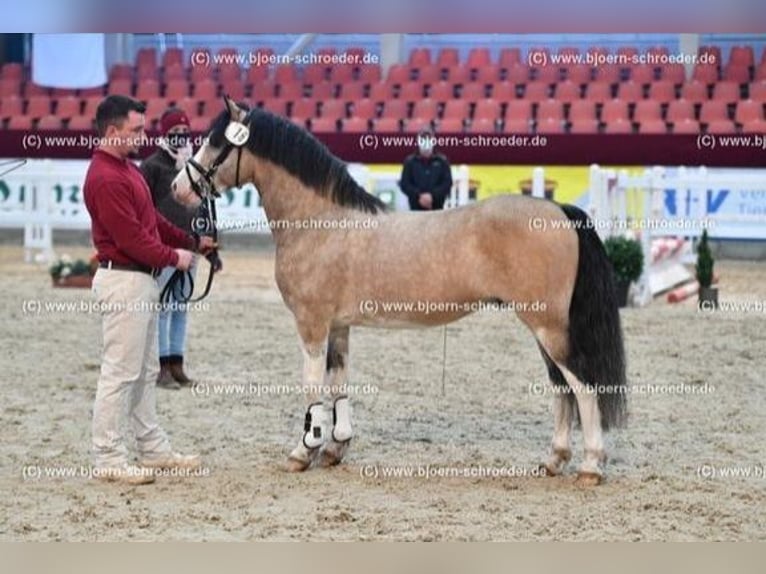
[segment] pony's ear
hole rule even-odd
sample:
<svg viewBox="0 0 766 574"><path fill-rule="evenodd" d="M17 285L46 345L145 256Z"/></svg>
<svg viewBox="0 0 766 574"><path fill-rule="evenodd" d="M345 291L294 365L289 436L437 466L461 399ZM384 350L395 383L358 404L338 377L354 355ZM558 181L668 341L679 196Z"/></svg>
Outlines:
<svg viewBox="0 0 766 574"><path fill-rule="evenodd" d="M224 103L226 108L229 113L231 119L235 121L241 121L242 117L245 115L243 110L232 100L230 99L228 95L223 95Z"/></svg>

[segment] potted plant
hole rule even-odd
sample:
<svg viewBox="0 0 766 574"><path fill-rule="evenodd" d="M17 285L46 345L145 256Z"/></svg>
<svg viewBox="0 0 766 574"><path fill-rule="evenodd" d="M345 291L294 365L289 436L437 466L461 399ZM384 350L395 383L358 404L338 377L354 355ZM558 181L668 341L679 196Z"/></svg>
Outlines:
<svg viewBox="0 0 766 574"><path fill-rule="evenodd" d="M704 228L697 249L696 278L699 284L698 303L701 307L703 304L708 308L718 308L718 288L712 287L714 276L714 261L709 244L707 230Z"/></svg>
<svg viewBox="0 0 766 574"><path fill-rule="evenodd" d="M92 277L95 272L95 267L93 263L93 257L89 262L82 259L74 260L68 255L64 254L48 269L51 276L53 287L73 287L90 288L92 283Z"/></svg>
<svg viewBox="0 0 766 574"><path fill-rule="evenodd" d="M604 243L607 256L611 262L614 269L617 289L618 302L620 307L626 307L630 284L638 279L642 274L644 262L643 253L640 242L621 236L608 238Z"/></svg>

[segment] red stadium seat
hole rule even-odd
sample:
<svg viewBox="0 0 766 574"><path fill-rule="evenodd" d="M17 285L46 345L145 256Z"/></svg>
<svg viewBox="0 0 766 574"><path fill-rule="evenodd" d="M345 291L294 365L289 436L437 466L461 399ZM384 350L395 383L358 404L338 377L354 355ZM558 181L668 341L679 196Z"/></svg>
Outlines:
<svg viewBox="0 0 766 574"><path fill-rule="evenodd" d="M469 102L465 100L450 100L446 102L443 113L444 119L457 119L462 120L468 117L470 106Z"/></svg>
<svg viewBox="0 0 766 574"><path fill-rule="evenodd" d="M426 48L415 48L410 51L410 53L408 61L409 65L415 67L419 67L431 64L431 54L430 49Z"/></svg>
<svg viewBox="0 0 766 574"><path fill-rule="evenodd" d="M0 98L3 98L11 96L20 96L22 92L21 85L21 80L12 78L4 78L0 80Z"/></svg>
<svg viewBox="0 0 766 574"><path fill-rule="evenodd" d="M564 125L561 120L557 120L553 118L545 118L547 119L538 120L536 126L536 132L543 134L560 134L565 132Z"/></svg>
<svg viewBox="0 0 766 574"><path fill-rule="evenodd" d="M15 115L10 117L8 121L7 129L16 130L31 130L33 125L33 118L27 115Z"/></svg>
<svg viewBox="0 0 766 574"><path fill-rule="evenodd" d="M244 83L238 79L226 79L221 82L220 86L221 94L225 94L234 101L239 101L245 98L245 92Z"/></svg>
<svg viewBox="0 0 766 574"><path fill-rule="evenodd" d="M471 121L466 130L471 133L494 133L496 130L496 122L487 118L479 118Z"/></svg>
<svg viewBox="0 0 766 574"><path fill-rule="evenodd" d="M492 99L484 99L477 102L474 111L473 118L474 120L481 119L489 119L493 121L499 118L501 114L501 107L499 101Z"/></svg>
<svg viewBox="0 0 766 574"><path fill-rule="evenodd" d="M509 102L516 99L516 86L508 82L500 82L493 85L491 90L492 98L501 102Z"/></svg>
<svg viewBox="0 0 766 574"><path fill-rule="evenodd" d="M692 79L699 81L705 84L712 84L718 81L719 77L717 65L707 64L697 64L694 69Z"/></svg>
<svg viewBox="0 0 766 574"><path fill-rule="evenodd" d="M621 79L621 69L619 65L615 64L604 64L595 68L595 82L603 82L611 84L618 83Z"/></svg>
<svg viewBox="0 0 766 574"><path fill-rule="evenodd" d="M117 95L132 96L132 80L126 79L119 79L119 78L109 82L108 89L108 94L113 95Z"/></svg>
<svg viewBox="0 0 766 574"><path fill-rule="evenodd" d="M165 92L164 97L172 101L176 101L186 97L189 95L189 86L186 80L180 79L172 80L168 82L165 88Z"/></svg>
<svg viewBox="0 0 766 574"><path fill-rule="evenodd" d="M315 100L308 98L302 98L292 102L290 113L290 118L301 118L308 119L316 116L317 110L317 103Z"/></svg>
<svg viewBox="0 0 766 574"><path fill-rule="evenodd" d="M570 127L569 132L573 134L594 134L598 133L599 129L599 122L595 119L581 119L572 122Z"/></svg>
<svg viewBox="0 0 766 574"><path fill-rule="evenodd" d="M699 120L703 123L708 123L719 120L728 120L728 108L726 102L722 100L710 100L703 103L700 111Z"/></svg>
<svg viewBox="0 0 766 574"><path fill-rule="evenodd" d="M179 65L173 65L163 69L162 80L166 83L173 80L186 80L186 72L185 68Z"/></svg>
<svg viewBox="0 0 766 574"><path fill-rule="evenodd" d="M723 78L724 80L733 82L737 84L743 84L748 83L751 79L750 70L747 66L735 65L728 65L724 71Z"/></svg>
<svg viewBox="0 0 766 574"><path fill-rule="evenodd" d="M756 82L766 81L766 63L762 63L756 68L753 80Z"/></svg>
<svg viewBox="0 0 766 574"><path fill-rule="evenodd" d="M668 132L667 127L665 123L662 119L656 118L658 119L647 119L643 121L639 122L639 133L646 134L664 134Z"/></svg>
<svg viewBox="0 0 766 574"><path fill-rule="evenodd" d="M605 128L605 133L610 134L629 134L633 132L633 128L631 123L627 120L618 118L616 120L606 123Z"/></svg>
<svg viewBox="0 0 766 574"><path fill-rule="evenodd" d="M555 88L555 98L561 102L569 103L580 99L581 95L581 89L580 85L570 80L565 80L565 81L558 83Z"/></svg>
<svg viewBox="0 0 766 574"><path fill-rule="evenodd" d="M593 70L591 66L586 64L578 64L567 67L565 75L566 79L580 85L591 82L593 74Z"/></svg>
<svg viewBox="0 0 766 574"><path fill-rule="evenodd" d="M698 48L699 61L712 64L720 67L723 64L720 46L705 45Z"/></svg>
<svg viewBox="0 0 766 574"><path fill-rule="evenodd" d="M275 93L281 98L292 100L302 99L304 92L303 86L297 82L291 82L293 83L276 84Z"/></svg>
<svg viewBox="0 0 766 574"><path fill-rule="evenodd" d="M748 67L753 67L755 62L754 53L752 46L733 46L730 51L728 64Z"/></svg>
<svg viewBox="0 0 766 574"><path fill-rule="evenodd" d="M512 100L507 103L507 105L505 113L506 121L520 120L528 124L532 117L532 103L528 100Z"/></svg>
<svg viewBox="0 0 766 574"><path fill-rule="evenodd" d="M373 100L377 102L383 102L393 98L393 84L383 83L377 83L371 85L368 97Z"/></svg>
<svg viewBox="0 0 766 574"><path fill-rule="evenodd" d="M358 77L358 81L369 84L380 82L382 78L381 66L377 64L364 64L359 67Z"/></svg>
<svg viewBox="0 0 766 574"><path fill-rule="evenodd" d="M471 69L466 66L461 65L447 69L446 79L454 84L466 84L471 81L472 73ZM432 83L441 81L443 75L439 74L440 75L435 75L430 78L428 83Z"/></svg>
<svg viewBox="0 0 766 574"><path fill-rule="evenodd" d="M372 119L377 116L377 103L371 99L367 98L368 99L363 99L353 102L352 107L352 116L366 120Z"/></svg>
<svg viewBox="0 0 766 574"><path fill-rule="evenodd" d="M469 67L477 69L489 65L491 62L491 58L489 49L484 47L478 47L470 49L466 62Z"/></svg>
<svg viewBox="0 0 766 574"><path fill-rule="evenodd" d="M526 134L531 133L531 124L529 121L522 119L515 119L507 118L503 124L503 132L507 133L520 134Z"/></svg>
<svg viewBox="0 0 766 574"><path fill-rule="evenodd" d="M739 101L737 104L735 114L735 121L740 124L744 124L756 120L760 120L764 119L764 115L763 102L762 102L750 99Z"/></svg>
<svg viewBox="0 0 766 574"><path fill-rule="evenodd" d="M486 92L484 84L476 83L468 83L463 86L461 92L461 98L469 101L474 102L486 98Z"/></svg>
<svg viewBox="0 0 766 574"><path fill-rule="evenodd" d="M596 119L596 111L595 102L588 100L579 100L571 103L568 116L570 121L573 123L578 122L588 122Z"/></svg>
<svg viewBox="0 0 766 574"><path fill-rule="evenodd" d="M279 64L274 71L274 81L279 84L298 83L299 81L297 70L292 64Z"/></svg>
<svg viewBox="0 0 766 574"><path fill-rule="evenodd" d="M78 97L68 96L56 100L56 114L59 118L66 119L76 116L80 114L82 101Z"/></svg>
<svg viewBox="0 0 766 574"><path fill-rule="evenodd" d="M277 85L271 80L265 80L251 85L249 87L251 91L251 98L257 101L264 101L262 100L275 97L277 90Z"/></svg>
<svg viewBox="0 0 766 574"><path fill-rule="evenodd" d="M24 76L24 69L22 64L17 62L8 62L3 64L0 73L0 77L4 79L13 79L22 80Z"/></svg>
<svg viewBox="0 0 766 574"><path fill-rule="evenodd" d="M338 118L331 118L320 117L310 119L310 131L318 133L334 133L338 131Z"/></svg>
<svg viewBox="0 0 766 574"><path fill-rule="evenodd" d="M335 97L335 84L328 81L323 81L310 86L310 93L312 98L317 99L331 99Z"/></svg>
<svg viewBox="0 0 766 574"><path fill-rule="evenodd" d="M49 96L51 92L51 89L47 87L41 86L30 81L28 81L23 85L22 95L26 98L37 96Z"/></svg>
<svg viewBox="0 0 766 574"><path fill-rule="evenodd" d="M649 84L656 80L654 66L647 64L639 64L630 68L630 80L640 85L644 85Z"/></svg>
<svg viewBox="0 0 766 574"><path fill-rule="evenodd" d="M358 81L354 81L340 85L339 97L340 97L346 100L358 100L363 98L365 93L365 84Z"/></svg>
<svg viewBox="0 0 766 574"><path fill-rule="evenodd" d="M744 124L742 128L743 133L754 134L766 134L766 121L762 120L754 120Z"/></svg>
<svg viewBox="0 0 766 574"><path fill-rule="evenodd" d="M134 75L134 67L128 64L123 64L119 63L111 66L109 70L108 78L110 82L119 79L128 80L132 82Z"/></svg>
<svg viewBox="0 0 766 574"><path fill-rule="evenodd" d="M206 65L193 65L190 70L189 75L189 79L192 84L204 80L213 79L213 67ZM178 77L180 78L183 76L179 75Z"/></svg>
<svg viewBox="0 0 766 574"><path fill-rule="evenodd" d="M637 122L645 122L649 120L660 120L662 116L660 103L654 100L643 100L636 103L633 114L633 120Z"/></svg>
<svg viewBox="0 0 766 574"><path fill-rule="evenodd" d="M622 100L616 99L606 101L603 105L600 118L602 122L609 124L619 120L628 120L628 103Z"/></svg>
<svg viewBox="0 0 766 574"><path fill-rule="evenodd" d="M629 61L634 58L638 56L640 52L637 47L633 46L620 46L616 51L617 56L622 60Z"/></svg>
<svg viewBox="0 0 766 574"><path fill-rule="evenodd" d="M707 124L707 133L718 134L732 134L736 133L736 128L735 124L731 121L727 119L717 119L712 121Z"/></svg>
<svg viewBox="0 0 766 574"><path fill-rule="evenodd" d="M526 86L524 94L524 98L531 101L538 102L549 98L549 94L550 88L548 84L543 82L529 82Z"/></svg>
<svg viewBox="0 0 766 574"><path fill-rule="evenodd" d="M185 97L187 98L182 98L176 101L174 105L184 111L190 119L199 116L200 104L200 99L189 97Z"/></svg>
<svg viewBox="0 0 766 574"><path fill-rule="evenodd" d="M436 118L438 113L438 104L436 101L429 99L424 99L419 101L415 102L412 113L412 118L424 119L430 122Z"/></svg>
<svg viewBox="0 0 766 574"><path fill-rule="evenodd" d="M51 114L51 98L48 96L34 96L28 99L27 104L26 115L36 119Z"/></svg>
<svg viewBox="0 0 766 574"><path fill-rule="evenodd" d="M700 125L696 120L692 119L685 119L674 123L673 126L672 133L677 134L696 134L700 133Z"/></svg>
<svg viewBox="0 0 766 574"><path fill-rule="evenodd" d="M445 133L459 133L464 131L464 119L457 117L446 117L439 121L439 131Z"/></svg>
<svg viewBox="0 0 766 574"><path fill-rule="evenodd" d="M623 82L618 85L617 98L630 102L637 102L643 99L643 89L642 85L633 81L626 82Z"/></svg>
<svg viewBox="0 0 766 574"><path fill-rule="evenodd" d="M177 65L184 66L184 54L181 48L172 48L167 48L162 57L162 66L166 68L170 66Z"/></svg>
<svg viewBox="0 0 766 574"><path fill-rule="evenodd" d="M612 99L611 91L611 87L609 84L602 82L592 82L587 85L585 95L586 99L596 102L602 103Z"/></svg>
<svg viewBox="0 0 766 574"><path fill-rule="evenodd" d="M343 132L350 133L361 133L369 131L368 118L352 117L341 120L341 128Z"/></svg>
<svg viewBox="0 0 766 574"><path fill-rule="evenodd" d="M237 63L233 62L231 63L227 63L221 64L218 68L218 78L220 82L235 81L240 81L243 75L241 69Z"/></svg>
<svg viewBox="0 0 766 574"><path fill-rule="evenodd" d="M84 99L84 105L82 115L86 116L94 120L96 114L97 108L102 100L102 96L97 97L89 97Z"/></svg>
<svg viewBox="0 0 766 574"><path fill-rule="evenodd" d="M749 90L749 98L754 100L763 102L766 101L766 80L761 81L750 83Z"/></svg>
<svg viewBox="0 0 766 574"><path fill-rule="evenodd" d="M522 64L518 64L506 69L506 74L505 81L506 81L512 84L524 84L528 82L530 77L529 68Z"/></svg>
<svg viewBox="0 0 766 574"><path fill-rule="evenodd" d="M345 100L335 99L326 100L321 103L321 118L329 118L338 119L346 117L346 104Z"/></svg>
<svg viewBox="0 0 766 574"><path fill-rule="evenodd" d="M401 85L398 98L402 100L411 101L416 101L421 100L424 96L424 86L420 82L414 81Z"/></svg>
<svg viewBox="0 0 766 574"><path fill-rule="evenodd" d="M268 78L268 67L266 66L251 65L246 72L246 82L249 84L255 84L266 81Z"/></svg>
<svg viewBox="0 0 766 574"><path fill-rule="evenodd" d="M214 117L208 116L198 116L190 119L190 130L193 132L200 132L205 133L209 130L212 123Z"/></svg>
<svg viewBox="0 0 766 574"><path fill-rule="evenodd" d="M385 102L381 116L383 118L387 118L400 119L408 117L408 103L403 100L400 99L396 100L392 100Z"/></svg>
<svg viewBox="0 0 766 574"><path fill-rule="evenodd" d="M339 64L332 67L330 71L330 81L336 83L340 84L353 81L354 69L356 67L351 64Z"/></svg>
<svg viewBox="0 0 766 574"><path fill-rule="evenodd" d="M740 93L739 86L737 83L726 81L722 81L715 84L713 91L712 98L714 100L721 100L729 103L733 103L740 100Z"/></svg>
<svg viewBox="0 0 766 574"><path fill-rule="evenodd" d="M672 82L665 80L660 80L650 84L648 95L648 98L663 103L668 103L676 98L676 88Z"/></svg>
<svg viewBox="0 0 766 574"><path fill-rule="evenodd" d="M404 120L404 126L405 132L412 133L417 133L426 128L432 128L432 125L430 121L424 118L416 118L418 117L408 120Z"/></svg>
<svg viewBox="0 0 766 574"><path fill-rule="evenodd" d="M694 119L695 116L694 103L684 99L678 99L669 103L666 115L666 120L670 123L674 123L688 119Z"/></svg>
<svg viewBox="0 0 766 574"><path fill-rule="evenodd" d="M446 82L440 82L433 84L429 87L429 97L435 101L444 102L449 102L454 100L454 88L450 83L445 81Z"/></svg>
<svg viewBox="0 0 766 574"><path fill-rule="evenodd" d="M389 68L385 83L392 84L402 84L410 81L410 69L408 66L400 64L394 64Z"/></svg>
<svg viewBox="0 0 766 574"><path fill-rule="evenodd" d="M372 124L375 132L397 132L401 131L401 123L399 118L387 117L384 117L373 120Z"/></svg>
<svg viewBox="0 0 766 574"><path fill-rule="evenodd" d="M666 64L660 67L660 79L671 82L675 85L680 85L686 80L685 67L681 64L674 63L676 64Z"/></svg>
<svg viewBox="0 0 766 574"><path fill-rule="evenodd" d="M683 99L696 103L700 103L706 101L708 98L708 91L707 87L703 82L695 81L687 82L682 85L680 96Z"/></svg>
<svg viewBox="0 0 766 574"><path fill-rule="evenodd" d="M498 63L501 68L509 68L522 62L521 54L521 50L518 48L502 48L499 54Z"/></svg>
<svg viewBox="0 0 766 574"><path fill-rule="evenodd" d="M146 108L145 115L148 121L154 121L159 120L161 116L169 107L168 101L164 98L154 98L146 101Z"/></svg>
<svg viewBox="0 0 766 574"><path fill-rule="evenodd" d="M500 67L495 64L488 64L483 66L476 71L476 81L485 84L493 84L496 82L500 81Z"/></svg>
<svg viewBox="0 0 766 574"><path fill-rule="evenodd" d="M147 101L153 98L156 98L160 96L160 83L155 79L145 79L137 83L135 95L136 99L143 101Z"/></svg>
<svg viewBox="0 0 766 574"><path fill-rule="evenodd" d="M94 129L94 118L89 116L81 115L71 117L67 124L67 129L74 130L90 131Z"/></svg>
<svg viewBox="0 0 766 574"><path fill-rule="evenodd" d="M536 81L552 84L558 83L562 78L560 68L551 64L552 65L534 68L532 72Z"/></svg>
<svg viewBox="0 0 766 574"><path fill-rule="evenodd" d="M564 118L564 111L562 102L554 99L548 99L538 103L536 117L538 124L542 121L551 119L561 124Z"/></svg>
<svg viewBox="0 0 766 574"><path fill-rule="evenodd" d="M414 75L421 84L430 84L438 82L442 80L442 70L439 66L434 64L435 65L430 65L411 70L410 75Z"/></svg>
<svg viewBox="0 0 766 574"><path fill-rule="evenodd" d="M310 64L304 67L301 80L304 85L310 85L328 80L328 67L322 64Z"/></svg>
<svg viewBox="0 0 766 574"><path fill-rule="evenodd" d="M40 118L37 123L36 129L41 130L60 130L63 126L61 118L55 115L48 115Z"/></svg>
<svg viewBox="0 0 766 574"><path fill-rule="evenodd" d="M457 48L443 48L438 52L437 63L441 68L448 68L459 65L459 53Z"/></svg>

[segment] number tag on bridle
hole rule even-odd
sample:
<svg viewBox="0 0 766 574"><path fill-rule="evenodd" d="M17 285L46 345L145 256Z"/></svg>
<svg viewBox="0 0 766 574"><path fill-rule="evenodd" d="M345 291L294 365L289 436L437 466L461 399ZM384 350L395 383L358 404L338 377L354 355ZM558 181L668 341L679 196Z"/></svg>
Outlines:
<svg viewBox="0 0 766 574"><path fill-rule="evenodd" d="M231 144L236 147L240 147L244 145L249 138L250 132L247 126L239 122L232 122L225 128L225 139Z"/></svg>

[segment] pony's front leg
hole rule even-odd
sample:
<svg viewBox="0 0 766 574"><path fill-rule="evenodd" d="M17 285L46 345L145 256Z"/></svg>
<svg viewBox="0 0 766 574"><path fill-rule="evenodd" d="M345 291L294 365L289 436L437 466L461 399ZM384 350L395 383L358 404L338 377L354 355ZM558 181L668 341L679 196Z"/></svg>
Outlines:
<svg viewBox="0 0 766 574"><path fill-rule="evenodd" d="M321 388L323 380L327 351L327 340L326 336L319 341L313 341L309 338L302 335L302 348L304 360L302 382L308 405L305 417L304 432L300 442L290 453L287 464L287 470L291 472L298 472L306 470L315 458L321 446L325 444L331 431L331 414L321 400Z"/></svg>
<svg viewBox="0 0 766 574"><path fill-rule="evenodd" d="M329 439L322 449L320 463L324 466L331 466L339 464L347 452L353 433L351 422L351 408L350 401L345 388L347 382L349 347L349 327L342 327L330 330L326 369L326 380L331 389L332 407L332 429Z"/></svg>

